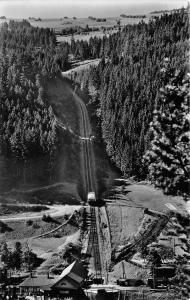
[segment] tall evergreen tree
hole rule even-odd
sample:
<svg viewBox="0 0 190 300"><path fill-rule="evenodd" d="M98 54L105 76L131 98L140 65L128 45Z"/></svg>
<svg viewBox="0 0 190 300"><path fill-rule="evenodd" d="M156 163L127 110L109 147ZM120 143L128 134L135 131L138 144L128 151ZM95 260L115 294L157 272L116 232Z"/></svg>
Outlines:
<svg viewBox="0 0 190 300"><path fill-rule="evenodd" d="M145 157L148 163L149 177L154 182L155 186L163 189L166 194L179 195L186 197L189 195L190 176L190 129L189 100L189 78L184 78L184 74L181 72L172 72L167 66L161 71L165 73L165 77L168 82L160 91L160 98L159 107L154 112L154 118L150 125L153 136L150 148Z"/></svg>
<svg viewBox="0 0 190 300"><path fill-rule="evenodd" d="M13 266L15 268L18 270L21 268L22 264L22 247L20 242L16 242L15 245L15 246L14 250L12 254Z"/></svg>
<svg viewBox="0 0 190 300"><path fill-rule="evenodd" d="M9 262L10 252L8 248L7 244L4 240L1 245L0 254L1 252L1 259L4 264L5 262L5 264L8 268Z"/></svg>

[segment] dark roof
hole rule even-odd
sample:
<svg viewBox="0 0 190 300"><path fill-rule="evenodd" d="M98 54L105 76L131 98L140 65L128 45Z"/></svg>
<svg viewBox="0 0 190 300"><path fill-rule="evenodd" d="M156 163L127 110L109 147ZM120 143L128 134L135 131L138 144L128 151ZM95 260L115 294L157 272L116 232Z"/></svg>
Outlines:
<svg viewBox="0 0 190 300"><path fill-rule="evenodd" d="M58 280L59 276L56 276L48 278L48 276L46 275L39 275L37 276L29 277L24 280L19 286L22 287L31 287L38 288L43 287L43 289L50 289Z"/></svg>
<svg viewBox="0 0 190 300"><path fill-rule="evenodd" d="M49 279L47 275L40 275L32 277L29 277L23 281L20 285L20 287L33 287L45 289L49 289L56 284L66 277L68 277L74 281L76 286L77 285L81 285L80 284L84 279L87 275L87 270L84 268L82 263L78 261L74 261L72 264L65 268L61 274L62 275L56 276L49 276Z"/></svg>
<svg viewBox="0 0 190 300"><path fill-rule="evenodd" d="M63 271L60 276L59 281L63 279L63 278L67 276L71 278L75 281L80 284L84 279L87 275L87 271L84 267L82 263L78 261L74 261L73 263L63 270Z"/></svg>

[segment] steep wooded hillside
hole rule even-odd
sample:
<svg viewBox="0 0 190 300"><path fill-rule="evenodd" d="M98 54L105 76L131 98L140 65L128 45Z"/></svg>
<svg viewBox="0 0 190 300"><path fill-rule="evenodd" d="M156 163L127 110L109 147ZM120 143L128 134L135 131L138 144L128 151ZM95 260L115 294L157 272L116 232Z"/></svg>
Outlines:
<svg viewBox="0 0 190 300"><path fill-rule="evenodd" d="M91 97L91 101L97 112L97 117L101 118L102 135L106 143L107 151L109 155L124 174L142 177L146 173L142 163L142 157L150 142L149 124L152 119L153 111L157 105L158 101L159 89L164 83L164 78L162 78L160 71L165 57L169 58L171 67L177 69L185 69L186 56L188 49L188 16L186 10L183 9L172 14L167 14L159 18L149 21L149 23L141 22L136 25L128 25L121 31L103 40L100 46L100 56L103 58L98 67L91 68L88 72L85 71L75 75L75 81L80 83L81 87L87 90Z"/></svg>
<svg viewBox="0 0 190 300"><path fill-rule="evenodd" d="M48 79L54 77L60 72L60 68L63 69L67 66L68 62L67 58L68 54L66 48L56 47L56 41L55 34L49 29L33 28L28 21L24 21L20 22L10 21L9 24L5 23L1 26L0 35L0 129L0 141L1 149L7 154L11 154L18 158L25 159L29 157L44 154L52 156L57 145L56 120L52 109L47 100L47 96L45 92L44 86Z"/></svg>

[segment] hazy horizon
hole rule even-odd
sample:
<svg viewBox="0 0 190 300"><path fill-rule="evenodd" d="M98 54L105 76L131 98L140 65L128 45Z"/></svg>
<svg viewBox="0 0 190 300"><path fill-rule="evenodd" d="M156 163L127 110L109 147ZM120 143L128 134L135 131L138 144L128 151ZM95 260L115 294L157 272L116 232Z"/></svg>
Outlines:
<svg viewBox="0 0 190 300"><path fill-rule="evenodd" d="M0 0L0 16L6 16L6 18L21 18L36 17L47 18L60 18L65 16L70 17L79 17L77 18L87 17L90 15L97 17L114 17L118 16L123 13L130 14L141 14L148 13L154 10L171 9L185 7L187 6L188 1L184 0L160 0L159 2L151 0L140 0L136 1L132 0L119 0L116 2L113 0L99 0L95 1L93 0L89 1L85 0L53 0L27 0L29 1L21 0Z"/></svg>

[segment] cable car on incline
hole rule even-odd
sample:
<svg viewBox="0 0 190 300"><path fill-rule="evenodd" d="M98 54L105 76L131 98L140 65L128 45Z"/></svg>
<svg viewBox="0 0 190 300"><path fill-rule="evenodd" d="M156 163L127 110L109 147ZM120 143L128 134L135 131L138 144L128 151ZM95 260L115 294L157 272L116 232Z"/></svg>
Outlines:
<svg viewBox="0 0 190 300"><path fill-rule="evenodd" d="M96 202L96 199L95 192L88 192L87 197L87 202L90 204L92 204Z"/></svg>

